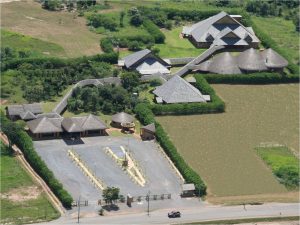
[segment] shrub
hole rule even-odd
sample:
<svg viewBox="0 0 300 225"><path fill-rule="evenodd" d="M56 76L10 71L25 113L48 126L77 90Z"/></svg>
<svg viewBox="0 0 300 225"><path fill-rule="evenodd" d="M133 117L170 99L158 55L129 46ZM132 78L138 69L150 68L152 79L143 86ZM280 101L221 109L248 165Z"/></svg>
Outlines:
<svg viewBox="0 0 300 225"><path fill-rule="evenodd" d="M155 43L164 43L165 39L165 36L160 30L152 21L148 19L144 19L143 24L143 25L148 32L154 37Z"/></svg>
<svg viewBox="0 0 300 225"><path fill-rule="evenodd" d="M113 44L112 46L111 40L108 39L108 38L104 38L100 40L100 45L102 50L107 53L113 52Z"/></svg>
<svg viewBox="0 0 300 225"><path fill-rule="evenodd" d="M222 74L199 74L194 76L198 77L202 77L206 79L209 83L226 84L261 84L282 83L298 83L299 81L299 76L297 75L286 75L286 76L276 73L253 73L249 74L230 74L226 75Z"/></svg>
<svg viewBox="0 0 300 225"><path fill-rule="evenodd" d="M19 126L12 122L7 119L3 113L1 113L1 125L10 124L10 126L15 126L14 133L6 133L9 139L13 141L22 151L26 159L33 168L43 179L47 183L49 187L62 203L65 208L71 208L71 203L72 205L73 200L70 194L65 190L60 182L55 178L53 173L50 171L45 163L36 152L33 145L32 141L28 134Z"/></svg>
<svg viewBox="0 0 300 225"><path fill-rule="evenodd" d="M107 16L107 15L93 13L87 16L88 24L89 25L95 28L102 27L111 31L115 31L118 25L116 21L112 18Z"/></svg>

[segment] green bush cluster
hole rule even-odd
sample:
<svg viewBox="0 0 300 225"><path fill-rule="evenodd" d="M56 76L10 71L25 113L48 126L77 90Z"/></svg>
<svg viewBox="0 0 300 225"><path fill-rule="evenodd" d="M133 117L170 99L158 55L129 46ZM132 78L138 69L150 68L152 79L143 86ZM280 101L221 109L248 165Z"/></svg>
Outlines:
<svg viewBox="0 0 300 225"><path fill-rule="evenodd" d="M206 194L206 186L201 178L184 160L178 152L176 148L171 141L167 134L159 123L155 121L154 115L149 104L143 103L139 103L135 108L135 112L137 117L141 122L143 124L147 124L155 122L156 130L156 136L157 140L166 153L170 158L173 162L184 178L187 183L194 183L196 188L196 192L202 196Z"/></svg>
<svg viewBox="0 0 300 225"><path fill-rule="evenodd" d="M226 74L228 75L220 74L198 74L194 76L201 76L207 80L207 82L211 83L220 84L270 84L275 83L273 84L280 83L298 83L299 81L299 76L297 75L282 75L278 73L253 73L249 74Z"/></svg>
<svg viewBox="0 0 300 225"><path fill-rule="evenodd" d="M153 113L156 115L177 114L175 115L201 114L208 113L217 113L224 112L225 110L225 103L217 96L215 92L210 86L205 79L201 76L196 75L195 78L196 78L196 82L195 87L199 89L202 93L206 95L210 95L211 99L211 102L205 103L188 103L166 104L156 104L152 106Z"/></svg>
<svg viewBox="0 0 300 225"><path fill-rule="evenodd" d="M72 205L73 200L70 194L64 189L62 185L54 176L53 171L49 170L45 163L36 152L34 148L33 143L29 135L24 131L22 127L19 126L15 123L8 120L2 112L1 115L1 127L2 131L6 134L12 143L17 145L22 151L25 157L35 171L39 174L62 203L65 208L71 208L71 203ZM16 129L12 129L13 126Z"/></svg>
<svg viewBox="0 0 300 225"><path fill-rule="evenodd" d="M160 30L152 21L148 19L144 19L143 24L144 28L154 37L155 43L164 43L166 37L165 36Z"/></svg>
<svg viewBox="0 0 300 225"><path fill-rule="evenodd" d="M88 61L103 62L114 64L118 62L118 54L113 52L111 53L103 54L99 54L91 56L87 56L76 58L68 59L56 58L52 57L38 58L19 58L11 60L3 61L1 64L1 71L5 71L9 69L17 69L20 65L25 64L29 64L33 66L41 66L45 65L49 68L54 68L67 66L69 64L78 64L83 63Z"/></svg>
<svg viewBox="0 0 300 225"><path fill-rule="evenodd" d="M111 31L116 31L118 24L114 19L104 14L100 14L94 13L87 16L88 24L90 26L95 27L93 28L103 27Z"/></svg>

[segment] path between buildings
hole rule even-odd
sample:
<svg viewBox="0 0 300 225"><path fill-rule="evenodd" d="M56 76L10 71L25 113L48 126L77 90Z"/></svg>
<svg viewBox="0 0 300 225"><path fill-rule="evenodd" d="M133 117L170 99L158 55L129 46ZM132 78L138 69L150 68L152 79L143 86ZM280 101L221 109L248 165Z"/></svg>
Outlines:
<svg viewBox="0 0 300 225"><path fill-rule="evenodd" d="M16 159L21 163L23 167L30 175L42 188L46 194L48 198L52 204L58 211L61 215L64 215L66 211L59 200L42 178L37 174L27 161L24 156L21 150L15 145L11 146L16 154ZM6 135L1 132L0 135L0 137L3 143L8 146L9 144L8 140L6 136Z"/></svg>

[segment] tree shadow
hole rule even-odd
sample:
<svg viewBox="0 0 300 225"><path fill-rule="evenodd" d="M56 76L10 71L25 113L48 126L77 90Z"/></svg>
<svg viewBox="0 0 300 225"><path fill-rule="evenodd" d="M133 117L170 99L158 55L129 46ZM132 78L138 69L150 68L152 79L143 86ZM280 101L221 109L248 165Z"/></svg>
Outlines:
<svg viewBox="0 0 300 225"><path fill-rule="evenodd" d="M112 211L118 211L120 209L118 205L112 204L108 204L110 205L106 205L102 206L103 209L109 212Z"/></svg>

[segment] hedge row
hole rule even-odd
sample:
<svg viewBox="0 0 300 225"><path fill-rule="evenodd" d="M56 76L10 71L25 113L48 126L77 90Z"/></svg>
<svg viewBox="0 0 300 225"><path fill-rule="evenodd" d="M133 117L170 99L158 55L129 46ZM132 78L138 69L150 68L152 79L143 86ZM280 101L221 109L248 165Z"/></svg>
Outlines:
<svg viewBox="0 0 300 225"><path fill-rule="evenodd" d="M298 83L299 81L299 76L297 75L282 75L278 73L252 73L250 74L227 74L229 75L221 74L196 74L193 76L198 77L202 77L206 79L208 83L223 84L267 84L288 83Z"/></svg>
<svg viewBox="0 0 300 225"><path fill-rule="evenodd" d="M118 54L116 53L108 53L106 54L99 54L92 56L88 56L77 58L69 59L55 58L51 57L39 58L20 58L11 60L4 62L2 62L1 67L1 71L5 71L9 69L14 69L19 67L19 65L26 63L34 65L41 65L46 63L51 64L52 64L53 68L57 67L61 67L65 66L70 63L80 63L85 61L88 60L100 62L105 62L113 64L117 63L118 59Z"/></svg>
<svg viewBox="0 0 300 225"><path fill-rule="evenodd" d="M178 152L176 148L171 141L167 134L159 123L155 121L154 115L150 108L150 104L140 103L135 108L135 112L137 117L143 124L147 124L155 122L156 130L156 136L157 140L166 153L170 158L173 162L176 167L180 172L184 178L187 183L194 183L197 192L201 196L206 195L206 186L201 178L184 160Z"/></svg>
<svg viewBox="0 0 300 225"><path fill-rule="evenodd" d="M201 76L196 76L196 82L195 86L205 95L210 95L211 99L211 102L207 103L189 103L167 104L159 104L151 105L152 112L156 115L164 115L169 114L184 115L193 114L216 113L220 113L225 111L225 103L217 96L215 92L210 86L205 79Z"/></svg>
<svg viewBox="0 0 300 225"><path fill-rule="evenodd" d="M160 30L152 21L148 19L144 19L143 21L143 25L146 30L150 33L150 35L154 37L155 44L156 43L164 43L165 41L166 36L165 38L165 36Z"/></svg>
<svg viewBox="0 0 300 225"><path fill-rule="evenodd" d="M62 185L54 176L53 172L49 169L45 163L36 152L34 148L32 140L28 134L23 130L23 128L12 122L7 119L3 113L1 113L1 128L3 132L7 135L10 141L18 146L22 151L25 157L35 171L39 174L62 203L65 208L71 208L71 203L72 205L73 200L70 194L64 189ZM10 127L7 129L3 128L5 127Z"/></svg>

